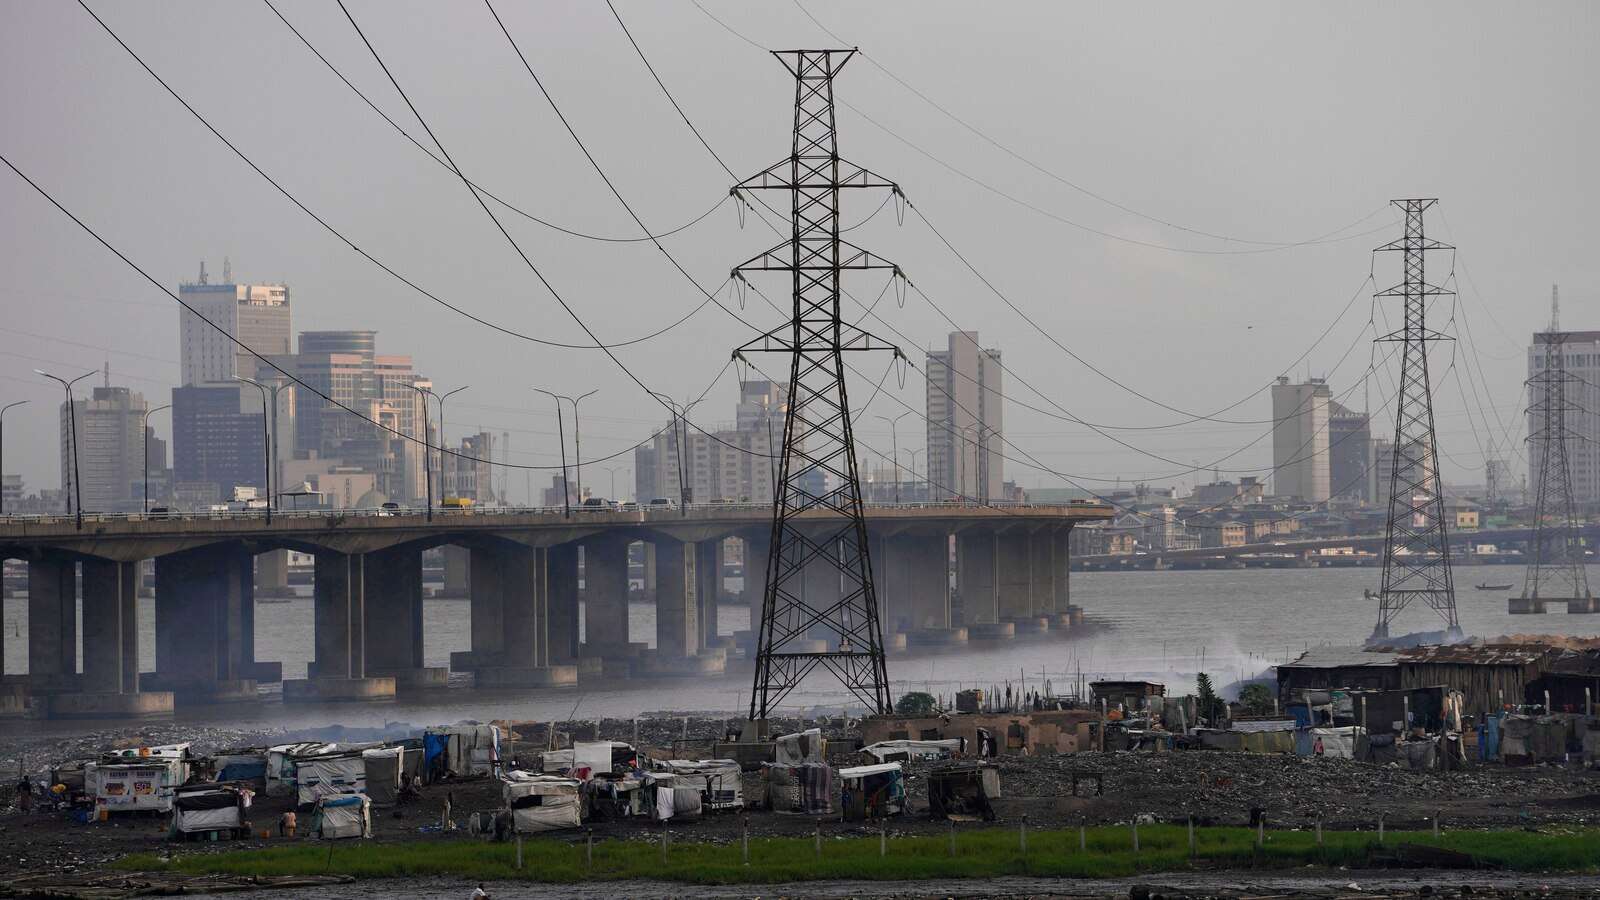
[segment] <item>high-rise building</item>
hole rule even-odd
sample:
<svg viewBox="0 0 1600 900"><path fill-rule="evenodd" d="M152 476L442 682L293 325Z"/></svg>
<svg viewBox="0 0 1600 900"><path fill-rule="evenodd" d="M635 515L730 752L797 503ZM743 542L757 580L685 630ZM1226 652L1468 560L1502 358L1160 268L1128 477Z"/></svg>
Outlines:
<svg viewBox="0 0 1600 900"><path fill-rule="evenodd" d="M241 408L241 395L236 385L212 384L175 388L172 393L173 465L173 492L179 505L193 505L230 499L235 487L246 486L264 490L265 470L264 424L258 398L252 411Z"/></svg>
<svg viewBox="0 0 1600 900"><path fill-rule="evenodd" d="M685 429L681 420L671 423L634 454L636 496L643 502L659 497L681 502L708 502L723 500L760 503L771 503L785 424L786 384L762 380L743 382L736 412L736 428L722 428L708 434L691 427ZM683 445L680 470L680 438Z"/></svg>
<svg viewBox="0 0 1600 900"><path fill-rule="evenodd" d="M1003 384L1000 351L980 347L978 332L950 332L946 350L928 352L926 364L927 396L926 474L933 497L965 497L984 501L1003 499Z"/></svg>
<svg viewBox="0 0 1600 900"><path fill-rule="evenodd" d="M439 482L441 496L467 498L478 504L490 503L496 500L493 484L492 454L496 451L492 433L484 431L463 438L455 453L442 454Z"/></svg>
<svg viewBox="0 0 1600 900"><path fill-rule="evenodd" d="M1565 422L1568 433L1567 448L1574 499L1578 504L1600 502L1600 331L1559 332L1564 336L1565 369L1571 378L1566 387L1567 412ZM1543 370L1547 333L1535 333L1529 349L1528 373L1531 378ZM1537 434L1544 426L1535 404L1529 404L1528 434ZM1539 454L1528 453L1528 484L1537 485L1539 477Z"/></svg>
<svg viewBox="0 0 1600 900"><path fill-rule="evenodd" d="M180 285L179 296L194 312L185 309L180 312L180 352L182 385L231 383L236 376L256 377L257 361L251 353L235 344L235 340L265 357L290 353L291 320L290 293L286 285L233 283L226 275L222 284L209 284L202 264L200 280Z"/></svg>
<svg viewBox="0 0 1600 900"><path fill-rule="evenodd" d="M1349 409L1334 401L1329 402L1329 439L1328 460L1331 498L1360 503L1370 503L1373 498L1369 492L1371 459L1371 424L1369 415Z"/></svg>
<svg viewBox="0 0 1600 900"><path fill-rule="evenodd" d="M1301 384L1292 384L1288 377L1279 377L1271 390L1273 421L1273 493L1280 497L1292 497L1311 502L1327 501L1331 495L1331 475L1329 461L1330 434L1329 429L1331 393L1325 379L1312 378Z"/></svg>
<svg viewBox="0 0 1600 900"><path fill-rule="evenodd" d="M148 406L142 395L126 388L110 386L108 371L102 386L94 387L89 398L75 399L78 458L77 477L82 479L79 489L84 510L108 512L128 511L142 495L144 416ZM60 406L60 463L63 487L70 484L72 476L71 413L64 401Z"/></svg>

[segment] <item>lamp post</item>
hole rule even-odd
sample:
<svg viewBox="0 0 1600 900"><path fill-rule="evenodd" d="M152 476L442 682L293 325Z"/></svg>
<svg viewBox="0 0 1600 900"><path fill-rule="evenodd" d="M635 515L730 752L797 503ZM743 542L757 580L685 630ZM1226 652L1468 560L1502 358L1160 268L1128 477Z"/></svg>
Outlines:
<svg viewBox="0 0 1600 900"><path fill-rule="evenodd" d="M565 455L564 428L564 415L560 400L565 399L570 399L547 390L535 387L535 391L551 397L556 406L558 415L558 443L560 444L561 474L564 516L570 518L571 509L567 463Z"/></svg>
<svg viewBox="0 0 1600 900"><path fill-rule="evenodd" d="M270 413L268 406L268 391L266 386L252 379L241 376L234 376L234 380L257 387L260 392L263 406L263 441L264 463L264 488L267 502L266 511L266 520L269 525L272 519L272 490L271 465L272 451Z"/></svg>
<svg viewBox="0 0 1600 900"><path fill-rule="evenodd" d="M35 373L56 381L62 385L66 395L69 412L70 446L72 464L67 494L68 502L75 516L76 528L81 529L83 521L83 516L75 415L75 406L72 393L72 385L80 380L96 373L91 371L70 380L64 379L35 368Z"/></svg>
<svg viewBox="0 0 1600 900"><path fill-rule="evenodd" d="M145 515L149 515L149 489L148 480L150 472L149 461L149 418L153 413L170 409L172 404L169 404L146 410L143 414L143 454L144 458L142 483L143 487L143 511Z"/></svg>
<svg viewBox="0 0 1600 900"><path fill-rule="evenodd" d="M897 422L912 411L908 410L899 415L892 417L878 415L877 418L890 424L892 436L892 450L895 469L895 486L894 501L897 505L901 502L900 491L900 472L898 459Z"/></svg>
<svg viewBox="0 0 1600 900"><path fill-rule="evenodd" d="M422 444L426 492L426 520L432 522L433 500L430 457L431 453L431 446L428 437L430 426L428 397L432 394L429 390L412 383L404 383L409 387L417 392L421 401L423 412Z"/></svg>
<svg viewBox="0 0 1600 900"><path fill-rule="evenodd" d="M442 395L433 394L439 405L440 419L440 443L439 456L440 464L439 469L441 476L441 494L445 494L444 465L445 453L449 445L446 435L445 400L454 394L466 390L470 386L464 386L450 390ZM459 474L455 480L459 481Z"/></svg>
<svg viewBox="0 0 1600 900"><path fill-rule="evenodd" d="M702 400L697 400L680 405L667 395L652 391L651 394L666 405L673 414L673 443L677 452L680 493L680 517L686 517L689 502L692 497L692 489L686 483L685 456L687 452L687 416L689 411Z"/></svg>
<svg viewBox="0 0 1600 900"><path fill-rule="evenodd" d="M617 501L616 486L615 476L617 471L630 471L630 467L620 466L618 467L602 467L610 475L610 485L611 493L609 499L613 501Z"/></svg>
<svg viewBox="0 0 1600 900"><path fill-rule="evenodd" d="M278 393L286 384L276 381L271 384L264 384L255 380L241 376L235 376L235 380L255 386L262 391L265 433L269 436L266 446L266 466L268 474L266 490L267 496L267 519L270 524L274 501L273 480L277 473L276 458L276 445L277 439L276 416L278 405ZM268 406L268 397L270 393L270 412Z"/></svg>
<svg viewBox="0 0 1600 900"><path fill-rule="evenodd" d="M917 474L916 461L918 454L925 454L926 448L918 450L907 449L912 461L910 469L912 476L913 485L917 483ZM923 499L927 499L925 496Z"/></svg>
<svg viewBox="0 0 1600 900"><path fill-rule="evenodd" d="M0 408L0 474L3 474L4 469L3 462L3 420L5 411L17 406L24 405L30 401L25 400L12 402ZM3 501L3 484L0 484L0 515L4 514Z"/></svg>

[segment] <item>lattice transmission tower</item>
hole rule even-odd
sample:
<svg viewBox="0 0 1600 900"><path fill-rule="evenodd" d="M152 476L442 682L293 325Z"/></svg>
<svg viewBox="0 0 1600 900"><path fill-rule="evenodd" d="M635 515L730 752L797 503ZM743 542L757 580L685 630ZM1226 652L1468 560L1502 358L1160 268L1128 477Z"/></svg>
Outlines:
<svg viewBox="0 0 1600 900"><path fill-rule="evenodd" d="M1389 638L1391 624L1408 605L1420 600L1445 620L1447 641L1460 637L1436 444L1436 434L1430 387L1427 347L1431 341L1449 338L1426 328L1426 310L1432 298L1454 293L1426 282L1425 259L1428 251L1454 248L1425 236L1424 213L1437 199L1393 200L1405 213L1404 237L1375 249L1403 252L1403 282L1374 296L1403 298L1403 328L1377 340L1401 343L1401 366L1396 405L1396 420L1379 613L1373 640Z"/></svg>
<svg viewBox="0 0 1600 900"><path fill-rule="evenodd" d="M1560 331L1558 288L1553 286L1550 330L1534 339L1544 347L1540 366L1528 382L1533 429L1528 438L1538 458L1534 529L1524 587L1520 600L1512 601L1514 611L1543 612L1543 604L1549 600L1576 601L1585 612L1591 601L1571 476L1569 445L1578 436L1567 429L1568 414L1582 411L1568 397L1568 385L1576 386L1580 380L1566 370L1564 346L1569 335Z"/></svg>
<svg viewBox="0 0 1600 900"><path fill-rule="evenodd" d="M841 273L846 270L896 269L891 263L840 238L840 198L842 189L878 188L900 193L896 184L838 156L832 81L855 50L799 50L773 52L796 79L791 154L736 186L735 190L778 190L789 194L792 232L788 240L737 267L737 273L786 271L792 277L792 319L734 351L735 358L756 350L790 355L787 404L750 713L752 720L763 719L815 668L826 668L873 713L888 713L891 707L877 597L872 577L843 360L845 352L898 349L840 319Z"/></svg>

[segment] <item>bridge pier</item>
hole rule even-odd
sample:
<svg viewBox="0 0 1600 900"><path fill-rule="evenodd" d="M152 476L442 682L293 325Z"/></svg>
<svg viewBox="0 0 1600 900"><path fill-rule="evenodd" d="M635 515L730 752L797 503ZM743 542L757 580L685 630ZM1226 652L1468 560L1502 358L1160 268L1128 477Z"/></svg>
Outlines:
<svg viewBox="0 0 1600 900"><path fill-rule="evenodd" d="M28 683L30 692L37 694L59 693L76 689L78 684L77 665L77 563L68 555L47 554L30 559L28 564L29 668Z"/></svg>
<svg viewBox="0 0 1600 900"><path fill-rule="evenodd" d="M401 546L364 554L364 585L363 594L366 604L364 647L367 675L375 677L393 677L397 692L448 686L448 669L444 667L427 667L424 662L423 647L424 629L422 551L416 548Z"/></svg>
<svg viewBox="0 0 1600 900"><path fill-rule="evenodd" d="M78 692L51 695L48 705L50 718L146 718L169 717L173 710L173 694L163 691L141 692L137 616L138 561L122 562L93 558L83 561L84 664Z"/></svg>
<svg viewBox="0 0 1600 900"><path fill-rule="evenodd" d="M439 597L468 597L471 563L470 552L467 547L456 545L446 545L441 548L443 568L443 580Z"/></svg>
<svg viewBox="0 0 1600 900"><path fill-rule="evenodd" d="M549 658L551 663L574 665L579 663L580 640L579 629L579 546L576 542L554 545L546 550L547 594Z"/></svg>
<svg viewBox="0 0 1600 900"><path fill-rule="evenodd" d="M719 607L722 601L726 555L725 540L719 538L695 543L696 596L698 605L697 615L699 626L698 643L701 650L716 650L725 658L732 641L721 638L719 631Z"/></svg>
<svg viewBox="0 0 1600 900"><path fill-rule="evenodd" d="M575 663L551 664L549 585L550 551L516 544L473 546L471 550L472 570L470 581L472 650L452 654L452 669L474 671L475 684L480 687L507 688L544 687L577 683L577 670Z"/></svg>
<svg viewBox="0 0 1600 900"><path fill-rule="evenodd" d="M770 561L770 529L754 531L748 531L743 534L743 580L741 595L748 609L748 629L734 635L735 642L744 652L746 658L755 658L758 647L766 582Z"/></svg>
<svg viewBox="0 0 1600 900"><path fill-rule="evenodd" d="M363 701L393 700L395 693L394 676L370 676L366 667L366 555L358 553L349 554L331 550L319 550L314 557L314 636L315 658L309 666L306 679L283 681L284 702Z"/></svg>
<svg viewBox="0 0 1600 900"><path fill-rule="evenodd" d="M959 532L957 540L957 588L960 594L963 622L970 630L977 626L989 626L998 623L1000 614L997 577L997 534L983 527Z"/></svg>
<svg viewBox="0 0 1600 900"><path fill-rule="evenodd" d="M1051 568L1052 594L1054 599L1052 628L1064 632L1074 625L1081 624L1082 611L1071 604L1070 585L1070 541L1071 527L1050 529L1054 548Z"/></svg>
<svg viewBox="0 0 1600 900"><path fill-rule="evenodd" d="M715 591L712 577L720 556L717 541L688 542L665 536L656 536L651 543L655 574L656 646L654 653L646 655L642 662L642 675L686 675L719 674L725 669L725 652L719 649L709 649L703 644L704 624L701 618L709 604L714 611Z"/></svg>
<svg viewBox="0 0 1600 900"><path fill-rule="evenodd" d="M254 559L254 595L262 597L292 597L293 593L288 583L288 550L278 549L259 554Z"/></svg>
<svg viewBox="0 0 1600 900"><path fill-rule="evenodd" d="M582 655L604 659L605 674L627 674L628 660L635 654L630 642L628 606L629 589L628 572L628 539L621 535L604 534L586 538L583 542L583 582L584 638Z"/></svg>
<svg viewBox="0 0 1600 900"><path fill-rule="evenodd" d="M897 535L886 540L884 570L888 583L887 590L908 646L941 646L966 643L968 631L953 620L949 586L948 535L941 533L934 535L910 534Z"/></svg>
<svg viewBox="0 0 1600 900"><path fill-rule="evenodd" d="M181 705L258 700L254 643L254 561L250 553L238 545L219 545L165 555L155 559L156 672L147 678L147 685L172 692Z"/></svg>
<svg viewBox="0 0 1600 900"><path fill-rule="evenodd" d="M807 566L801 571L799 579L801 593L808 617L837 605L843 599L842 574L835 566L818 561ZM836 649L839 643L839 634L821 623L812 626L806 633L806 638L790 644L789 649L810 641L809 650ZM837 541L833 541L832 546L828 548L829 555L836 557L839 551Z"/></svg>

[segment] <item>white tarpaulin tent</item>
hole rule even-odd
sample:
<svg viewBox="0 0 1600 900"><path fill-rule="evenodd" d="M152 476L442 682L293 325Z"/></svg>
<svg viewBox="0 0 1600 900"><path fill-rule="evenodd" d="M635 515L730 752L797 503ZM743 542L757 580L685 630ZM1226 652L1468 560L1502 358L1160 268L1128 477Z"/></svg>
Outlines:
<svg viewBox="0 0 1600 900"><path fill-rule="evenodd" d="M701 791L703 808L713 810L738 809L744 806L741 767L736 760L722 759L718 760L667 760L654 763L655 770L660 773L671 773L674 777L673 788L692 788Z"/></svg>
<svg viewBox="0 0 1600 900"><path fill-rule="evenodd" d="M294 790L296 783L296 766L294 761L296 757L317 756L336 752L337 744L318 742L298 742L270 747L266 755L266 793L270 796L283 796Z"/></svg>
<svg viewBox="0 0 1600 900"><path fill-rule="evenodd" d="M905 793L903 769L900 761L839 769L838 774L842 787L842 801L847 815L854 813L858 818L875 817L885 815L898 815L904 811Z"/></svg>
<svg viewBox="0 0 1600 900"><path fill-rule="evenodd" d="M698 817L704 807L702 791L696 776L681 776L671 772L650 772L645 775L644 782L648 812L654 821L666 821L670 819L690 819Z"/></svg>
<svg viewBox="0 0 1600 900"><path fill-rule="evenodd" d="M537 774L515 770L506 774L503 784L503 801L512 814L514 831L518 833L533 833L581 827L581 783L575 779Z"/></svg>
<svg viewBox="0 0 1600 900"><path fill-rule="evenodd" d="M365 793L376 806L393 806L397 801L403 778L404 749L400 747L364 750L361 755L365 782Z"/></svg>
<svg viewBox="0 0 1600 900"><path fill-rule="evenodd" d="M826 742L823 738L820 729L814 728L794 734L780 736L774 740L775 762L782 765L796 766L806 763L821 763L825 761Z"/></svg>
<svg viewBox="0 0 1600 900"><path fill-rule="evenodd" d="M364 760L360 751L350 753L295 759L296 772L297 804L304 806L317 803L321 797L338 794L365 794L366 788Z"/></svg>
<svg viewBox="0 0 1600 900"><path fill-rule="evenodd" d="M330 794L318 798L316 806L316 816L313 829L314 833L323 838L334 839L371 837L370 798L360 794Z"/></svg>
<svg viewBox="0 0 1600 900"><path fill-rule="evenodd" d="M1356 759L1358 726L1342 726L1344 727L1314 728L1310 730L1313 742L1320 741L1322 745L1321 755L1329 758Z"/></svg>
<svg viewBox="0 0 1600 900"><path fill-rule="evenodd" d="M424 731L425 765L430 781L439 774L438 766L458 776L493 775L499 766L499 727L492 725L455 725L429 728Z"/></svg>
<svg viewBox="0 0 1600 900"><path fill-rule="evenodd" d="M181 791L174 797L172 831L185 834L213 831L236 831L243 828L245 811L249 804L249 794L226 787L209 787Z"/></svg>
<svg viewBox="0 0 1600 900"><path fill-rule="evenodd" d="M878 763L913 760L925 761L949 759L955 754L963 751L964 740L960 738L935 740L896 740L884 741L863 747L862 752L872 756Z"/></svg>

